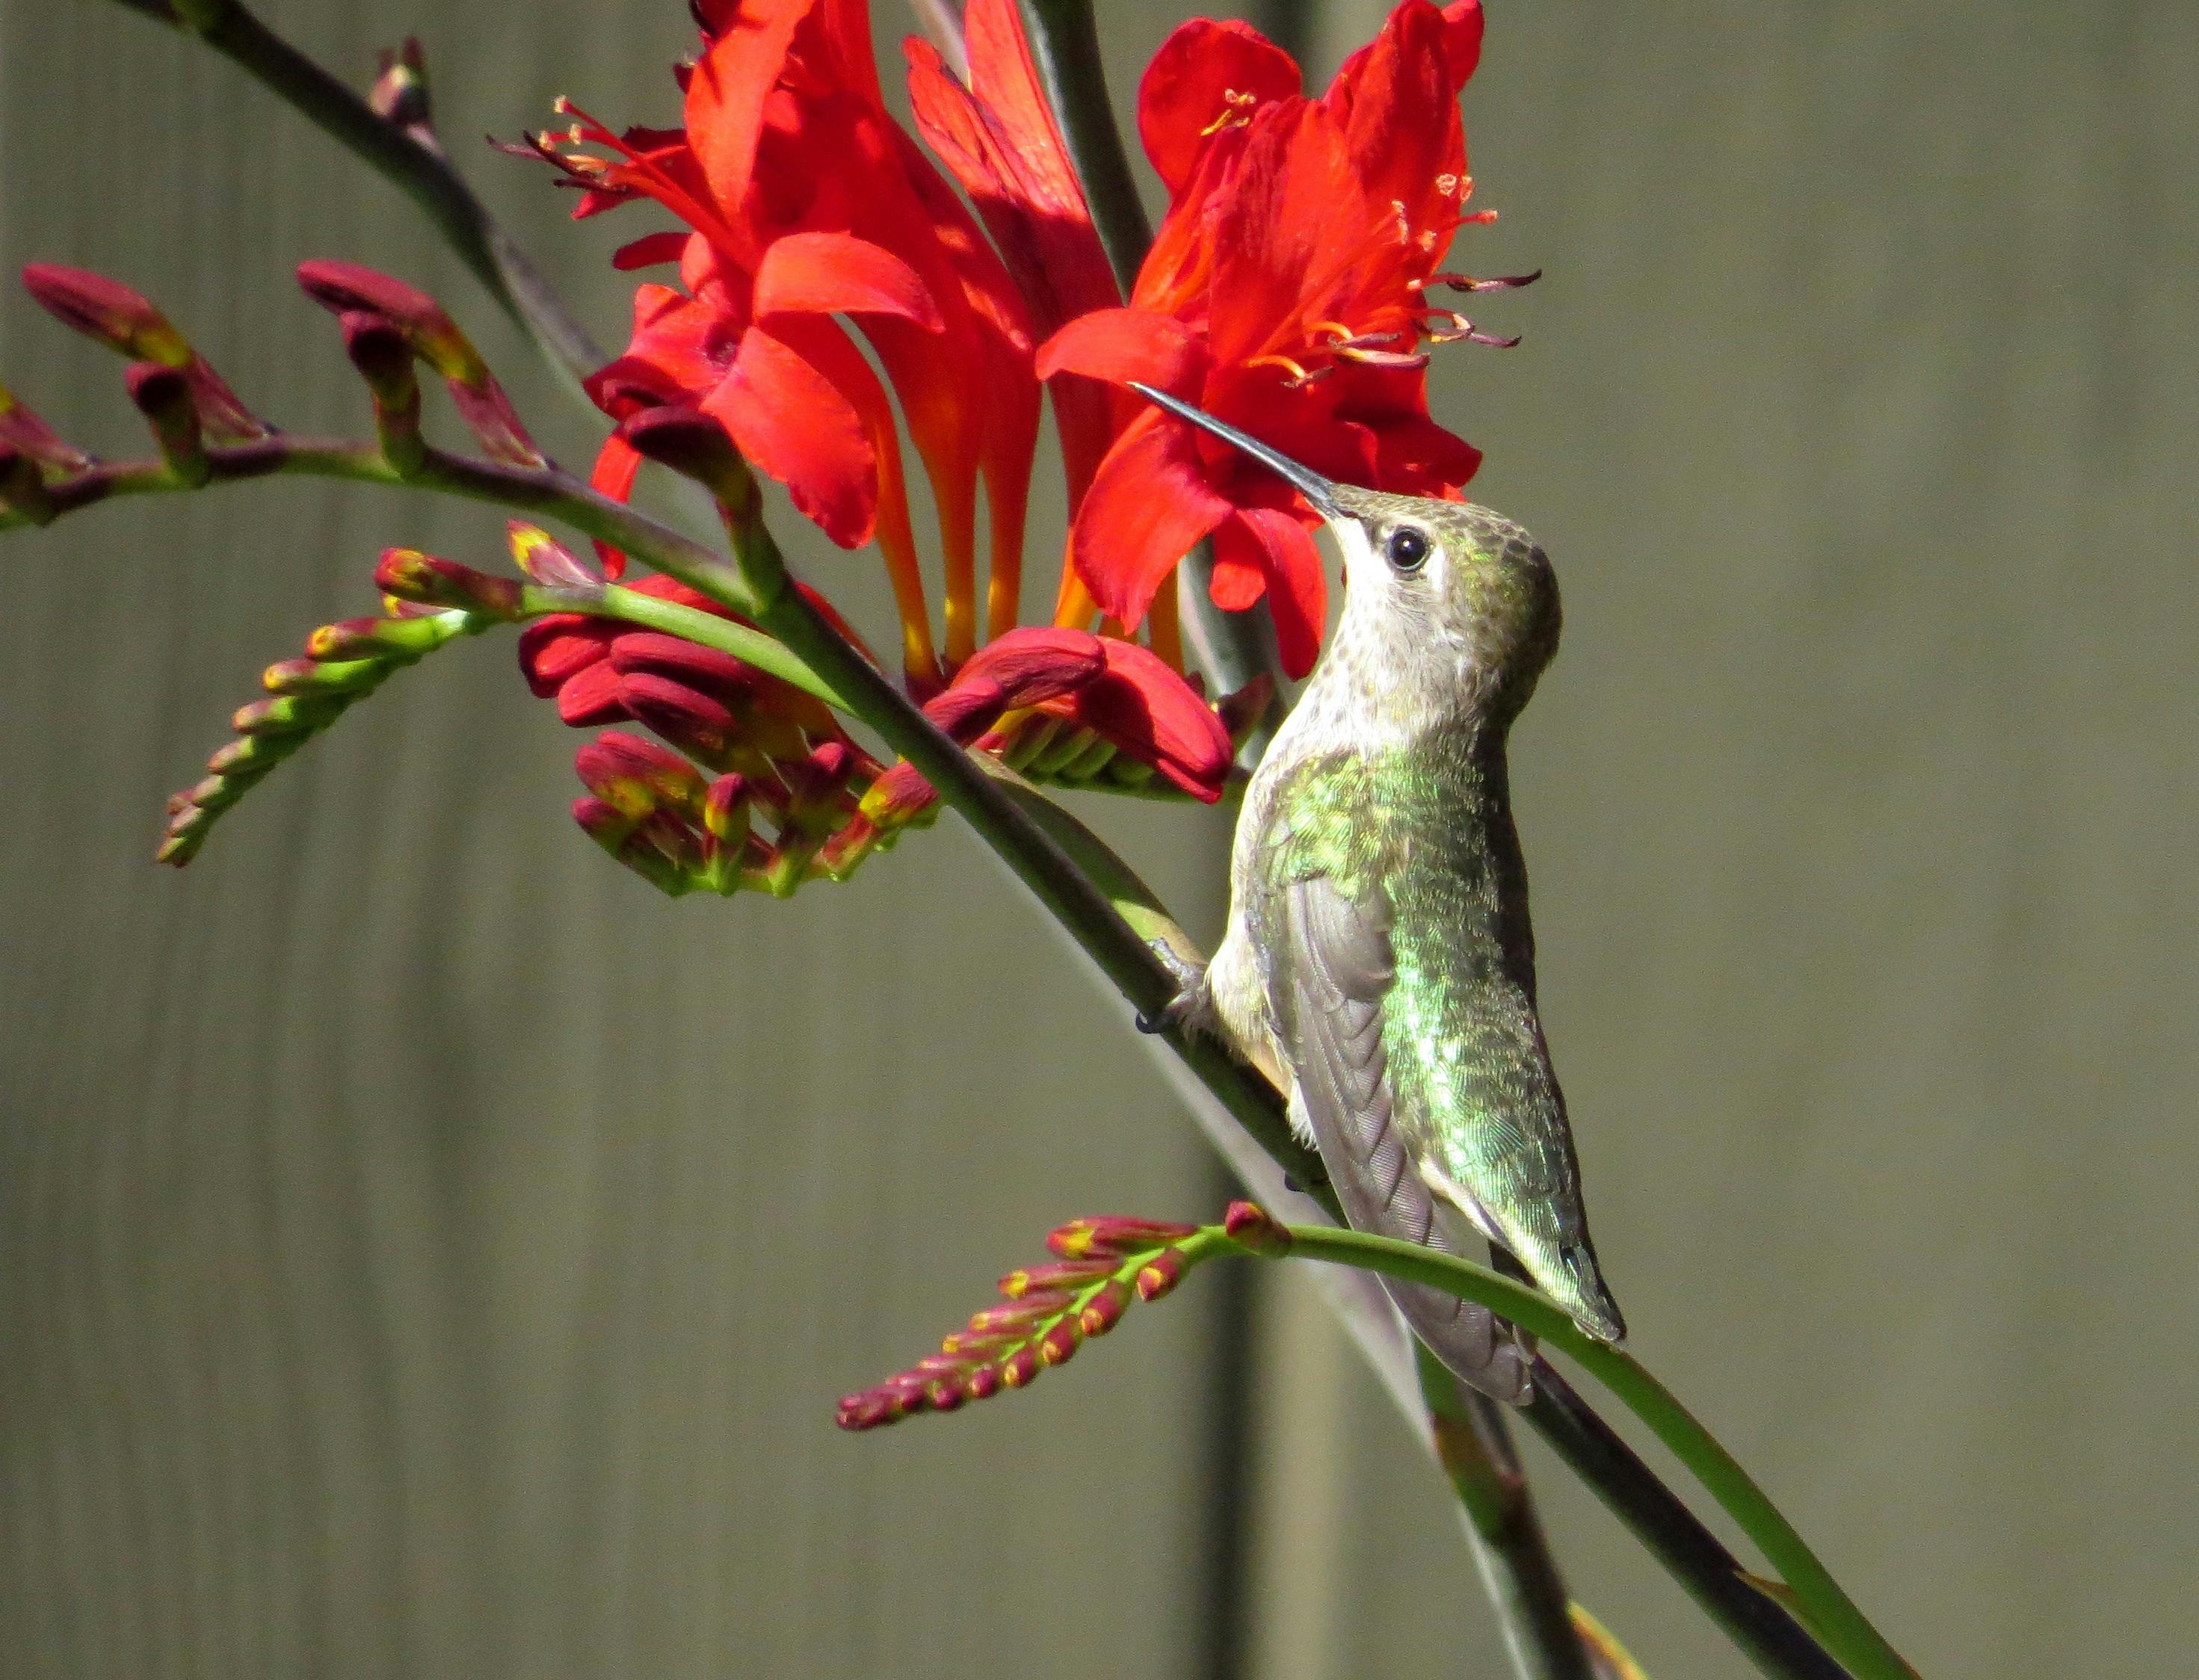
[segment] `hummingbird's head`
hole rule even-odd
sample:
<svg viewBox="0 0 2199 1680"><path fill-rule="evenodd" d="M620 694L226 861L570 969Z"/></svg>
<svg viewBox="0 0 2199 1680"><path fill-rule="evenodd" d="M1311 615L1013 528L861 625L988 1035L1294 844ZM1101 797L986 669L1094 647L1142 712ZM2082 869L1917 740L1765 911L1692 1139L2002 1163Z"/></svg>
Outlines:
<svg viewBox="0 0 2199 1680"><path fill-rule="evenodd" d="M1261 461L1299 491L1335 533L1344 556L1347 591L1342 621L1321 656L1322 668L1338 668L1386 712L1423 716L1465 710L1507 723L1525 703L1557 645L1561 615L1554 574L1543 551L1522 528L1475 505L1373 491L1333 481L1232 427L1158 389L1135 384L1142 395Z"/></svg>

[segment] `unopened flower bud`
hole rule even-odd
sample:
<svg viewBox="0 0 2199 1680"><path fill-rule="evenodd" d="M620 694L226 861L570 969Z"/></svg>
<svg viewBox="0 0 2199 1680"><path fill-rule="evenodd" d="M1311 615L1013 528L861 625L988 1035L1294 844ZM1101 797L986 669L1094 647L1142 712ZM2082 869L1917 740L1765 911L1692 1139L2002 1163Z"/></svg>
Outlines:
<svg viewBox="0 0 2199 1680"><path fill-rule="evenodd" d="M426 447L420 431L421 398L412 349L404 333L385 317L372 311L347 311L341 318L347 354L368 388L373 408L377 437L385 459L401 478L411 476L424 462Z"/></svg>
<svg viewBox="0 0 2199 1680"><path fill-rule="evenodd" d="M42 464L67 474L80 471L94 464L91 457L64 441L28 406L20 402L4 386L0 386L0 448L12 449Z"/></svg>
<svg viewBox="0 0 2199 1680"><path fill-rule="evenodd" d="M634 718L703 763L715 767L724 763L735 741L736 721L731 710L712 697L673 680L642 672L616 675L619 701Z"/></svg>
<svg viewBox="0 0 2199 1680"><path fill-rule="evenodd" d="M874 781L860 802L860 814L888 835L937 809L937 792L913 766L902 760L889 767Z"/></svg>
<svg viewBox="0 0 2199 1680"><path fill-rule="evenodd" d="M702 803L704 790L701 776L685 756L628 732L611 731L583 746L575 754L575 769L590 792L636 821L664 805L689 809Z"/></svg>
<svg viewBox="0 0 2199 1680"><path fill-rule="evenodd" d="M747 779L736 773L718 777L709 785L703 802L703 817L705 831L722 845L737 850L750 831L750 809Z"/></svg>
<svg viewBox="0 0 2199 1680"><path fill-rule="evenodd" d="M329 661L302 658L277 662L262 673L262 685L271 695L358 695L376 687L385 679L392 667L379 659Z"/></svg>
<svg viewBox="0 0 2199 1680"><path fill-rule="evenodd" d="M495 618L515 620L522 615L522 587L517 580L482 573L463 563L429 555L412 548L386 549L375 573L375 584L389 596L434 607L462 609Z"/></svg>
<svg viewBox="0 0 2199 1680"><path fill-rule="evenodd" d="M325 727L350 704L348 697L328 697L285 696L248 703L233 713L230 725L237 734L244 736L306 734Z"/></svg>
<svg viewBox="0 0 2199 1680"><path fill-rule="evenodd" d="M1131 1289L1119 1280L1111 1280L1097 1291L1079 1311L1076 1321L1080 1332L1086 1337L1100 1336L1112 1329L1121 1318L1131 1298Z"/></svg>
<svg viewBox="0 0 2199 1680"><path fill-rule="evenodd" d="M1010 1299L1018 1299L1035 1291L1074 1290L1109 1277L1117 1268L1117 1263L1101 1257L1082 1260L1065 1261L1017 1269L1001 1278L997 1286L1000 1295Z"/></svg>
<svg viewBox="0 0 2199 1680"><path fill-rule="evenodd" d="M610 647L610 658L614 668L623 673L643 673L669 679L711 696L730 708L749 697L756 689L760 674L741 659L673 634L633 630L619 634Z"/></svg>
<svg viewBox="0 0 2199 1680"><path fill-rule="evenodd" d="M1070 1359L1082 1344L1083 1333L1074 1320L1064 1319L1049 1328L1039 1340L1036 1347L1041 1360L1049 1367L1064 1364Z"/></svg>
<svg viewBox="0 0 2199 1680"><path fill-rule="evenodd" d="M353 618L318 627L307 637L306 653L316 660L373 658L408 664L463 633L470 621L464 614L445 610L415 618Z"/></svg>
<svg viewBox="0 0 2199 1680"><path fill-rule="evenodd" d="M127 387L131 401L149 422L162 459L178 482L193 487L203 486L211 477L211 464L205 449L201 424L187 376L181 370L151 360L133 363L127 372Z"/></svg>
<svg viewBox="0 0 2199 1680"><path fill-rule="evenodd" d="M1158 1252L1140 1268L1135 1280L1136 1292L1141 1300L1150 1302L1161 1298L1177 1286L1188 1268L1181 1251L1171 1248Z"/></svg>
<svg viewBox="0 0 2199 1680"><path fill-rule="evenodd" d="M149 360L179 370L188 366L195 354L190 343L156 306L136 290L105 276L60 265L33 263L24 265L21 278L35 300L66 325L134 359Z"/></svg>
<svg viewBox="0 0 2199 1680"><path fill-rule="evenodd" d="M1291 1239L1288 1230L1257 1205L1243 1199L1230 1203L1223 1222L1226 1234L1241 1246L1255 1253L1276 1258L1289 1252Z"/></svg>
<svg viewBox="0 0 2199 1680"><path fill-rule="evenodd" d="M1029 1346L1017 1349L1002 1360L1000 1366L1001 1380L1008 1388L1016 1389L1027 1385L1041 1374L1044 1365L1036 1351Z"/></svg>
<svg viewBox="0 0 2199 1680"><path fill-rule="evenodd" d="M300 265L297 277L308 295L335 312L362 312L383 317L401 334L416 355L445 379L461 416L492 458L519 466L539 467L544 460L486 363L449 315L427 293L358 264L313 260Z"/></svg>
<svg viewBox="0 0 2199 1680"><path fill-rule="evenodd" d="M972 1399L982 1400L989 1398L999 1393L1004 1385L1003 1373L999 1366L989 1364L980 1366L971 1372L965 1381L968 1392Z"/></svg>
<svg viewBox="0 0 2199 1680"><path fill-rule="evenodd" d="M1048 1234L1048 1250L1063 1259L1079 1259L1088 1256L1127 1258L1141 1252L1161 1248L1194 1234L1198 1227L1178 1222L1155 1221L1131 1216L1104 1216L1075 1219Z"/></svg>
<svg viewBox="0 0 2199 1680"><path fill-rule="evenodd" d="M720 423L697 409L674 404L644 409L623 421L617 435L645 458L704 485L732 516L744 516L755 502L756 492L752 474Z"/></svg>
<svg viewBox="0 0 2199 1680"><path fill-rule="evenodd" d="M581 560L544 530L516 518L507 522L507 535L513 558L525 575L545 587L592 592L600 592L604 580L599 571Z"/></svg>

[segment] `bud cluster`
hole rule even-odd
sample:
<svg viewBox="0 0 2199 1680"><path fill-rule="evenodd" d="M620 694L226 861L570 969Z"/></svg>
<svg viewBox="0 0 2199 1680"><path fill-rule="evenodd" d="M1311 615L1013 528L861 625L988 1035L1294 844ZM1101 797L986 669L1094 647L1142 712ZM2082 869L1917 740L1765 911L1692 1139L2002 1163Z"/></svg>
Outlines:
<svg viewBox="0 0 2199 1680"><path fill-rule="evenodd" d="M533 622L520 638L520 664L536 695L555 700L562 720L576 728L638 723L658 738L609 730L576 754L576 769L588 793L574 805L575 820L604 850L669 895L758 890L784 897L810 878L844 879L870 854L891 843L904 825L930 815L928 801L902 803L873 796L882 782L880 763L851 739L823 702L731 655L676 636L587 615L555 614ZM686 586L658 575L634 584L635 592L739 622L738 616Z"/></svg>
<svg viewBox="0 0 2199 1680"><path fill-rule="evenodd" d="M1111 1331L1134 1299L1152 1301L1170 1292L1194 1264L1216 1251L1209 1234L1193 1225L1121 1216L1077 1218L1049 1234L1051 1261L1009 1272L997 1285L1002 1304L981 1310L942 1342L940 1351L872 1387L842 1397L835 1418L839 1426L854 1432L883 1426L927 1409L942 1413L1029 1384L1047 1368L1066 1362L1087 1339Z"/></svg>

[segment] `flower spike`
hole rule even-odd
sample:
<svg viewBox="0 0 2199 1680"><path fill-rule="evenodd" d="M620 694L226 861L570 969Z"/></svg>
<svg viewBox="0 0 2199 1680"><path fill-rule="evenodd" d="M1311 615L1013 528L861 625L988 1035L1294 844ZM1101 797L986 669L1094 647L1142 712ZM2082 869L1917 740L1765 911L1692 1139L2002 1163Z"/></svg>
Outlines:
<svg viewBox="0 0 2199 1680"><path fill-rule="evenodd" d="M157 307L134 289L99 274L57 265L35 263L25 265L21 278L35 300L66 325L137 361L153 362L184 376L199 421L207 435L220 442L247 442L268 436L270 429L249 411L223 380Z"/></svg>
<svg viewBox="0 0 2199 1680"><path fill-rule="evenodd" d="M447 313L427 293L359 265L331 260L311 260L299 265L298 279L308 295L341 316L358 311L383 318L404 339L415 355L444 378L462 417L492 458L513 465L534 467L545 464L510 401L474 346Z"/></svg>
<svg viewBox="0 0 2199 1680"><path fill-rule="evenodd" d="M239 708L230 720L236 737L211 755L207 778L169 799L167 827L156 854L156 860L181 867L195 858L218 818L280 763L329 727L356 702L374 691L388 676L459 637L478 633L493 620L459 610L378 619L354 619L322 627L309 636L305 656L270 665L261 680L271 697Z"/></svg>
<svg viewBox="0 0 2199 1680"><path fill-rule="evenodd" d="M998 1284L1003 1304L982 1309L942 1341L940 1350L878 1384L841 1398L835 1418L840 1427L855 1432L879 1427L925 1410L944 1412L1028 1385L1045 1369L1066 1363L1086 1341L1112 1330L1135 1300L1154 1300L1165 1289L1148 1287L1147 1277L1166 1275L1170 1286L1203 1258L1228 1249L1230 1241L1218 1231L1186 1224L1109 1216L1076 1220L1050 1234L1047 1247L1062 1259L1009 1272Z"/></svg>

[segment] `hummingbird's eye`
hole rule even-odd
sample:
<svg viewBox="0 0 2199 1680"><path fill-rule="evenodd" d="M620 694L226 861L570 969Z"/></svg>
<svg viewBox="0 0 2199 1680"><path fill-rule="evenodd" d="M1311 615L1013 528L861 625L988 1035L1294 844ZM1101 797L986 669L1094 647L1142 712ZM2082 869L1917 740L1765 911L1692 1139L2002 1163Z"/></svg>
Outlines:
<svg viewBox="0 0 2199 1680"><path fill-rule="evenodd" d="M1390 534L1385 545L1386 557L1395 570L1407 574L1417 571L1425 563L1429 553L1429 545L1426 534L1419 528L1409 525L1397 527Z"/></svg>

